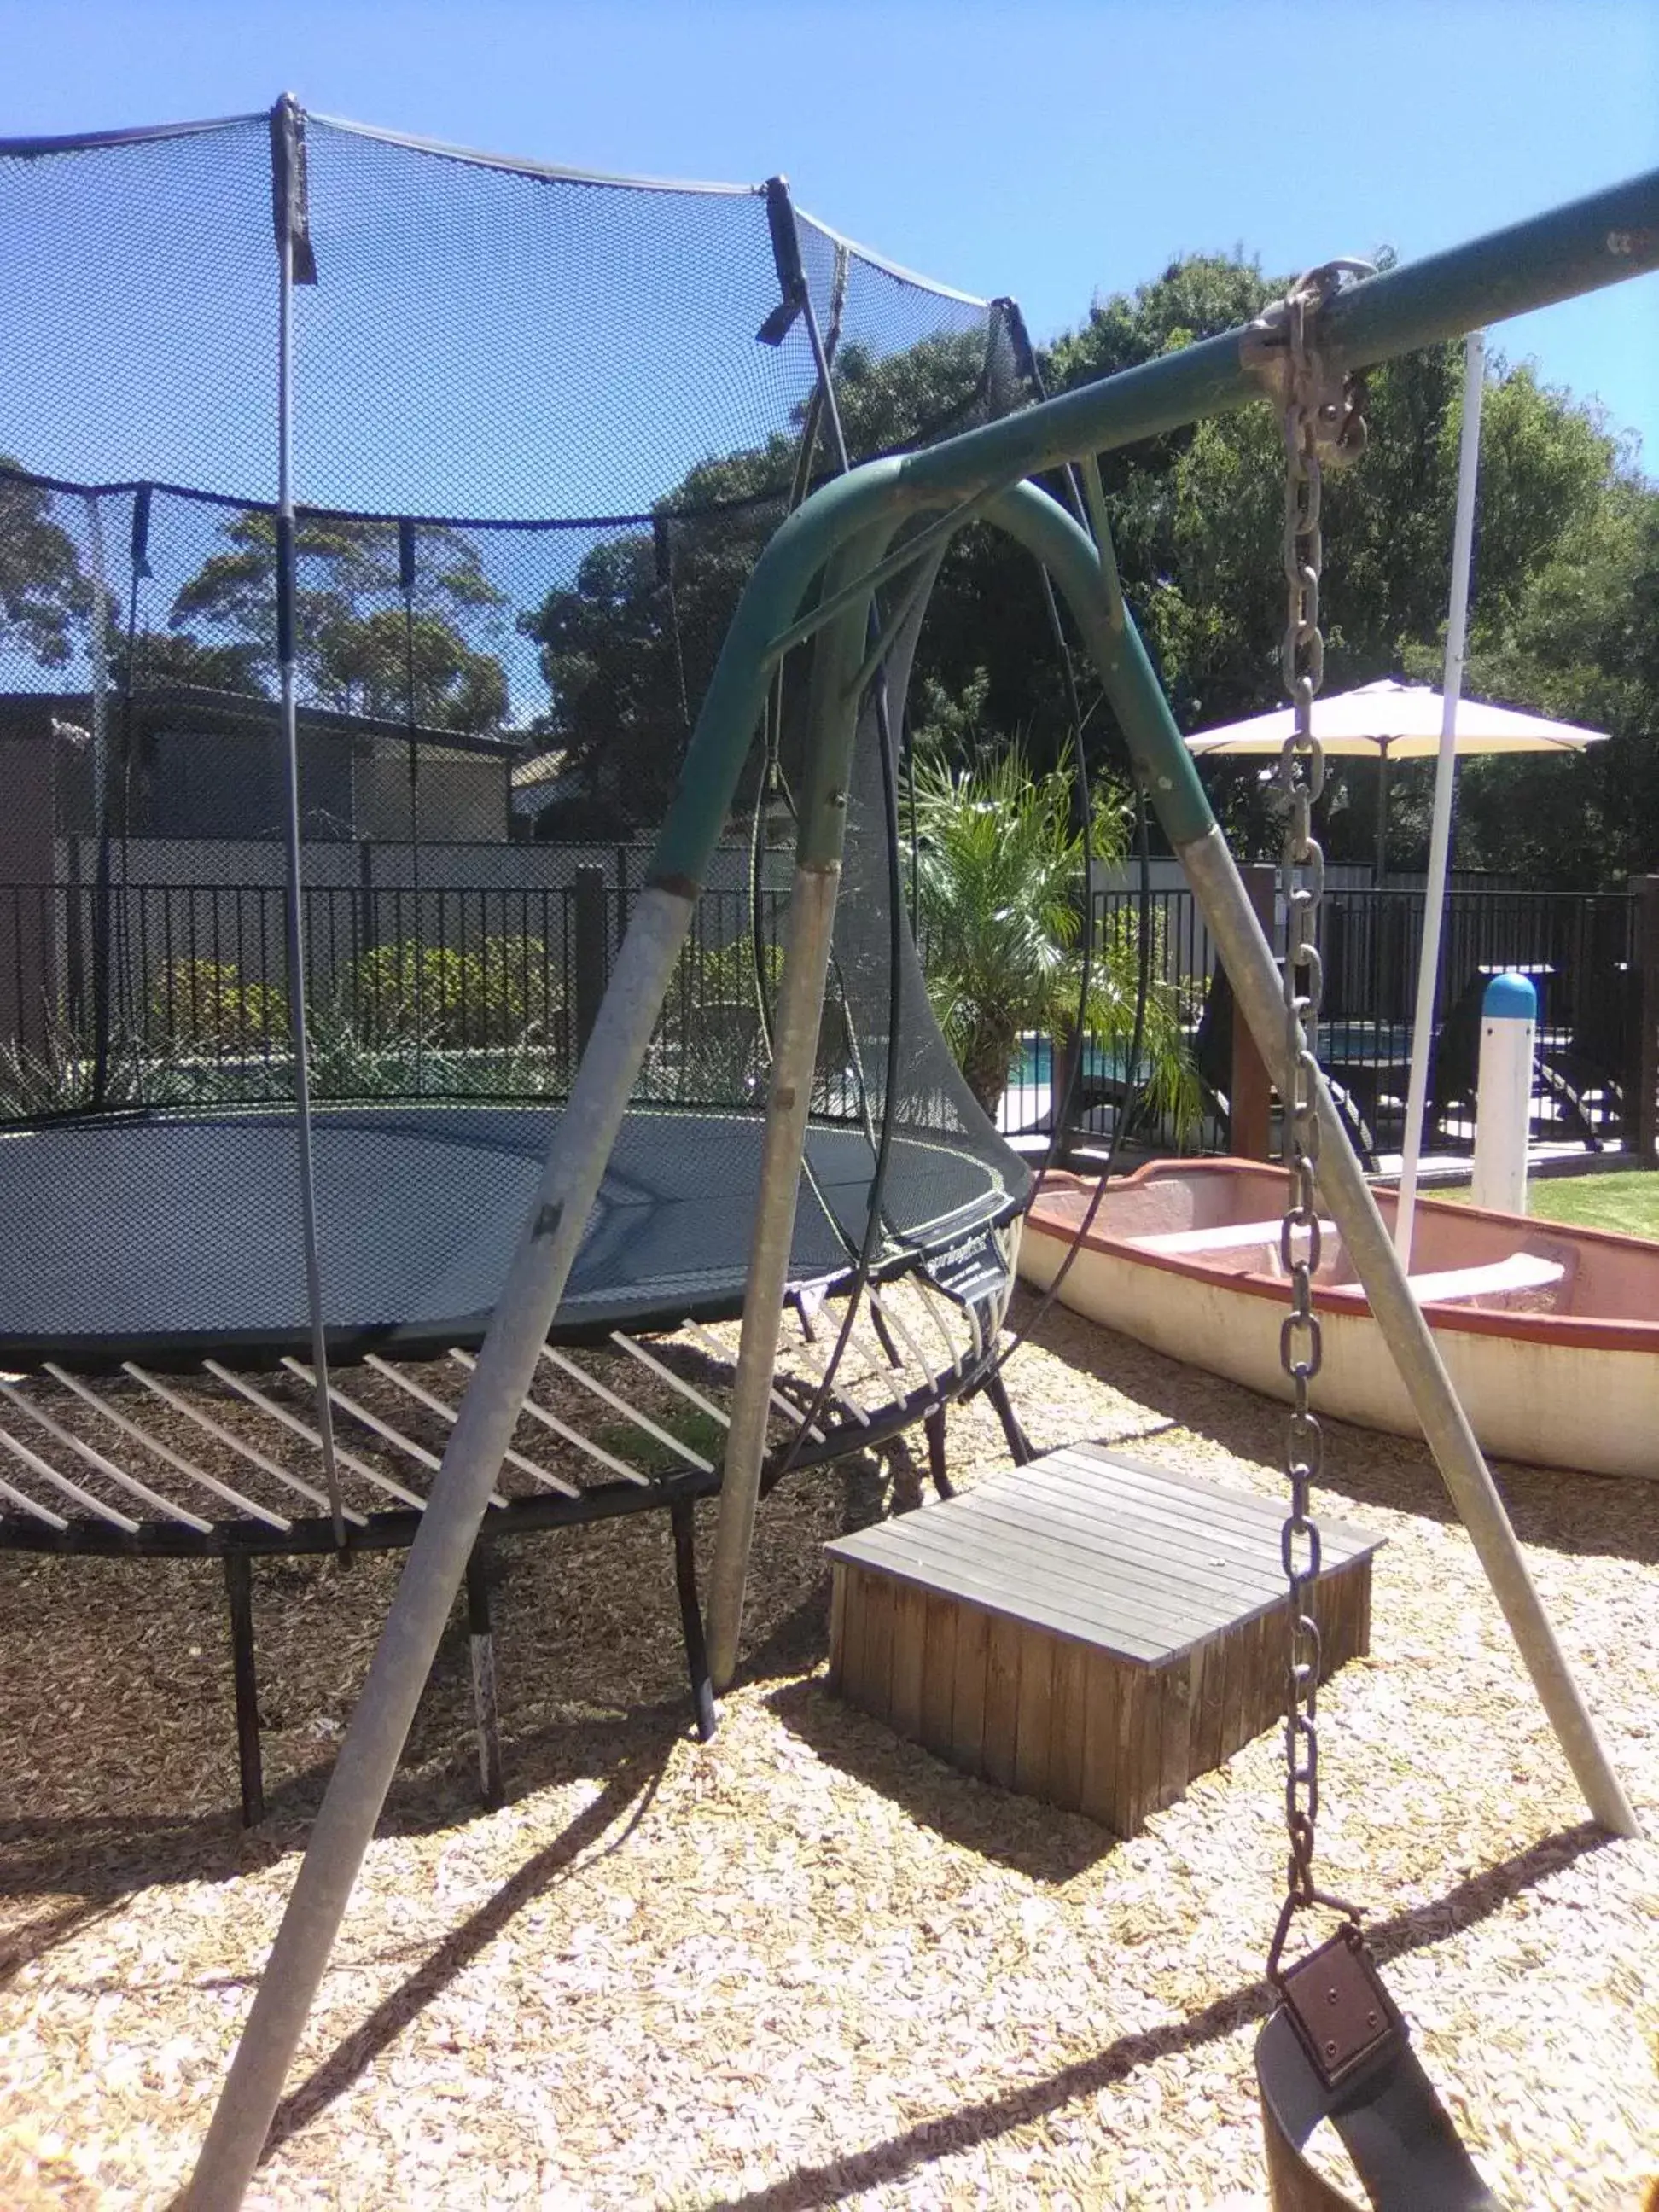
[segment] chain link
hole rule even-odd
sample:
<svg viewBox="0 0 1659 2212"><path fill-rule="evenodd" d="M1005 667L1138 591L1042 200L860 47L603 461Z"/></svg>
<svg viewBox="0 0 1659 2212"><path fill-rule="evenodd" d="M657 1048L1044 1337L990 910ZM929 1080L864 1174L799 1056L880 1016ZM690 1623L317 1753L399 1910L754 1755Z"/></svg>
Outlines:
<svg viewBox="0 0 1659 2212"><path fill-rule="evenodd" d="M1289 1594L1290 1644L1285 1738L1285 1805L1289 1843L1287 1890L1269 1964L1274 1967L1292 1914L1310 1903L1334 1904L1357 1919L1352 1909L1317 1889L1312 1874L1320 1796L1317 1695L1322 1659L1314 1594L1322 1564L1321 1541L1310 1494L1322 1471L1322 1431L1310 1407L1310 1386L1320 1370L1323 1343L1312 1289L1322 1254L1316 1188L1319 1158L1317 1036L1323 972L1317 942L1325 859L1312 827L1312 811L1324 787L1324 755L1312 728L1312 704L1322 684L1324 650L1320 611L1322 540L1321 514L1325 459L1351 459L1364 445L1358 388L1328 376L1316 336L1319 311L1338 287L1344 265L1334 264L1300 278L1282 307L1281 387L1287 475L1282 550L1288 611L1279 654L1282 678L1293 709L1293 729L1282 750L1279 778L1288 812L1281 858L1286 930L1283 973L1286 1074L1283 1149L1289 1184L1279 1251L1290 1285L1290 1309L1280 1330L1279 1357L1291 1394L1285 1462L1291 1503L1281 1529L1281 1557Z"/></svg>

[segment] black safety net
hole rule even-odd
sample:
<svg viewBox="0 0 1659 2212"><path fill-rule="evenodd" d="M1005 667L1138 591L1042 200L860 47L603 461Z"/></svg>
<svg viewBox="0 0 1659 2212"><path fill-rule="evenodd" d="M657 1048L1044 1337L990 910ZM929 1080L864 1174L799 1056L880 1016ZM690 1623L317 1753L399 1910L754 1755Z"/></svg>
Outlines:
<svg viewBox="0 0 1659 2212"><path fill-rule="evenodd" d="M277 276L269 118L89 139L0 143L0 755L9 799L0 872L0 1358L188 1355L216 1343L277 1351L305 1341L293 1030L301 1004L311 1075L324 1316L337 1342L476 1336L499 1285L550 1128L590 1030L727 623L756 557L793 503L837 467L805 316L791 309L778 222L792 226L853 459L910 448L1024 402L1005 313L893 270L761 188L677 186L579 177L303 118L306 240L316 277L294 290L292 412L303 978L288 960L286 750L276 661ZM573 1328L739 1304L790 866L804 672L791 664L703 893L561 1322ZM834 1275L863 1244L872 1164L890 1118L895 1133L877 1258L937 1249L1012 1211L1026 1178L969 1097L934 1025L901 909L877 716L865 714L796 1249L798 1278Z"/></svg>

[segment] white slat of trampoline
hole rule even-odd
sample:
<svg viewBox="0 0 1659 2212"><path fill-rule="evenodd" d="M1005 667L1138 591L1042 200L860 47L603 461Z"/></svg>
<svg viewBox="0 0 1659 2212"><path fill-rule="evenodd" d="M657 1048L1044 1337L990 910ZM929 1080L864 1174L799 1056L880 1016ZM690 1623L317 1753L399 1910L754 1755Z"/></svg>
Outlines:
<svg viewBox="0 0 1659 2212"><path fill-rule="evenodd" d="M729 1366L732 1354L702 1325L689 1320L684 1326L713 1357ZM774 1387L769 1394L774 1407L793 1420L799 1421L801 1409ZM842 1403L866 1427L869 1424L854 1403L843 1399ZM823 1441L823 1433L821 1428L812 1425L807 1432L816 1443Z"/></svg>
<svg viewBox="0 0 1659 2212"><path fill-rule="evenodd" d="M713 1474L714 1464L678 1437L550 1346L543 1346L538 1357L556 1370L566 1374L645 1431L702 1472Z"/></svg>
<svg viewBox="0 0 1659 2212"><path fill-rule="evenodd" d="M889 1389L888 1377L896 1373L902 1376L903 1368L896 1363L875 1331L867 1323L860 1309L830 1388L830 1395L860 1426L869 1428L871 1419L859 1402L841 1387L841 1376L884 1392ZM833 1345L823 1347L823 1358L819 1358L820 1346L807 1334L805 1316L796 1309L803 1345L819 1367L813 1388L819 1387L833 1352ZM784 1410L798 1421L801 1408L781 1399ZM849 1370L849 1360L860 1363L855 1370ZM839 1340L839 1326L832 1334Z"/></svg>
<svg viewBox="0 0 1659 2212"><path fill-rule="evenodd" d="M635 1340L618 1331L612 1333L611 1340L666 1384L727 1430L731 1425L729 1415L689 1382L677 1374Z"/></svg>
<svg viewBox="0 0 1659 2212"><path fill-rule="evenodd" d="M952 1371L960 1375L966 1353L963 1346L950 1333L938 1310L939 1297L923 1279L918 1278L914 1284L921 1308L941 1344ZM954 1316L963 1310L951 1301L948 1309Z"/></svg>
<svg viewBox="0 0 1659 2212"><path fill-rule="evenodd" d="M975 1304L971 1298L960 1309L970 1334L969 1353L976 1364L983 1354L985 1341L984 1333L981 1326Z"/></svg>
<svg viewBox="0 0 1659 2212"><path fill-rule="evenodd" d="M522 1403L521 1411L559 1437L605 1467L641 1486L649 1486L649 1479L636 1468L594 1442L527 1395ZM451 1346L448 1357L469 1374L476 1369L477 1360L470 1352Z"/></svg>
<svg viewBox="0 0 1659 2212"><path fill-rule="evenodd" d="M202 1362L207 1370L259 1410L320 1451L321 1444L318 1432L287 1408L271 1400L252 1384L210 1358ZM424 1502L395 1480L337 1443L336 1460L367 1483L407 1504L421 1510Z"/></svg>
<svg viewBox="0 0 1659 2212"><path fill-rule="evenodd" d="M378 1434L418 1464L435 1474L441 1464L440 1457L398 1430L395 1425L359 1403L330 1381L328 1393L331 1401ZM314 1389L317 1382L313 1370L290 1355L283 1355L282 1364ZM408 1502L423 1510L426 1500L406 1492L402 1493ZM493 1490L489 1501L492 1506L504 1507L506 1500Z"/></svg>
<svg viewBox="0 0 1659 2212"><path fill-rule="evenodd" d="M173 1500L153 1490L64 1427L9 1383L0 1382L0 1393L58 1442L125 1492L200 1534L211 1534L212 1523Z"/></svg>
<svg viewBox="0 0 1659 2212"><path fill-rule="evenodd" d="M365 1363L453 1428L458 1417L456 1409L434 1393L428 1390L407 1374L377 1354L365 1354ZM544 1487L550 1487L568 1497L580 1494L577 1487L510 1447L503 1455L506 1461Z"/></svg>
<svg viewBox="0 0 1659 2212"><path fill-rule="evenodd" d="M215 1419L185 1395L173 1390L134 1362L123 1362L123 1370L161 1401L187 1418L246 1462L326 1512L331 1510L328 1497ZM358 1527L367 1526L366 1516L353 1508L342 1505L343 1517Z"/></svg>
<svg viewBox="0 0 1659 2212"><path fill-rule="evenodd" d="M58 1530L66 1530L70 1524L65 1517L13 1486L0 1476L0 1499L9 1500L26 1513ZM8 1443L15 1442L0 1431L0 1438Z"/></svg>
<svg viewBox="0 0 1659 2212"><path fill-rule="evenodd" d="M869 1297L872 1309L897 1338L902 1352L907 1352L914 1363L924 1389L933 1382L933 1376L913 1336L896 1310L883 1302L878 1286L872 1283L869 1285ZM908 1381L904 1363L902 1358L891 1364L900 1381Z"/></svg>
<svg viewBox="0 0 1659 2212"><path fill-rule="evenodd" d="M13 1486L3 1477L0 1477L0 1498L9 1500L31 1516L61 1531L67 1529L70 1524L66 1518Z"/></svg>
<svg viewBox="0 0 1659 2212"><path fill-rule="evenodd" d="M44 1370L75 1396L185 1478L214 1496L283 1534L292 1531L292 1520L252 1499L198 1467L127 1416L102 1400L88 1383L49 1360L43 1363Z"/></svg>
<svg viewBox="0 0 1659 2212"><path fill-rule="evenodd" d="M88 1509L95 1516L129 1534L136 1533L141 1524L81 1487L5 1430L0 1428L0 1443L38 1476ZM47 1516L60 1527L69 1525L50 1512ZM15 1497L21 1494L8 1488L8 1494Z"/></svg>

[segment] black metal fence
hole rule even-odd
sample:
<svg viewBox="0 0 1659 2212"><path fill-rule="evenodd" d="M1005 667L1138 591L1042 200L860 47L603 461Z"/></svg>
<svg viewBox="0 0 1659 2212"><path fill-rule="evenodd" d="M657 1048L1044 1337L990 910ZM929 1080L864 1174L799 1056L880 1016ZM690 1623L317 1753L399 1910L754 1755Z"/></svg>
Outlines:
<svg viewBox="0 0 1659 2212"><path fill-rule="evenodd" d="M293 1061L285 939L286 893L280 884L222 881L94 883L0 883L0 1121L100 1108L267 1103L293 1097ZM320 1098L433 1097L560 1097L567 1091L627 921L631 890L614 869L578 866L567 882L528 886L308 884L303 893L307 1013L314 1092ZM746 890L714 888L700 899L641 1083L643 1096L728 1097L744 1074L724 1063L757 1048L752 903ZM785 894L763 888L758 911L763 948L777 945Z"/></svg>
<svg viewBox="0 0 1659 2212"><path fill-rule="evenodd" d="M1436 1027L1431 1054L1431 1139L1440 1150L1469 1146L1480 998L1490 975L1506 969L1528 974L1539 994L1539 1085L1535 1132L1597 1145L1625 1135L1626 1099L1641 1016L1637 896L1630 892L1579 893L1456 888L1447 898ZM1403 1121L1425 905L1422 889L1329 887L1322 904L1322 1054L1363 1148L1373 1158L1398 1143ZM1184 1030L1200 1067L1205 1108L1197 1129L1145 1128L1150 1139L1171 1148L1215 1150L1227 1146L1231 1018L1218 1022L1217 955L1190 890L1154 889L1146 904L1152 978ZM1072 1135L1084 1141L1108 1131L1133 1085L1121 1048L1085 1047ZM1047 1040L1031 1040L1013 1072L1004 1116L1011 1129L1051 1128L1054 1050ZM1138 948L1143 907L1133 889L1096 894L1096 944Z"/></svg>
<svg viewBox="0 0 1659 2212"><path fill-rule="evenodd" d="M626 856L571 849L538 883L405 882L365 866L353 881L309 884L304 893L309 1034L319 1097L563 1097L626 924L634 881ZM94 880L0 884L0 1120L100 1107L270 1102L293 1095L283 885L228 881ZM1538 1131L1598 1143L1620 1138L1641 1012L1635 895L1456 890L1448 900L1431 1090L1431 1140L1443 1150L1470 1143L1480 992L1498 969L1527 972L1540 994ZM1339 888L1324 898L1322 1054L1364 1149L1374 1158L1399 1140L1425 903L1420 890ZM745 889L705 890L642 1079L642 1096L728 1098L759 1073L754 926L769 973L779 958L785 892L769 884L756 915ZM1221 1022L1215 951L1190 890L1162 886L1145 903L1151 979L1195 1055L1204 1097L1200 1125L1185 1131L1143 1124L1140 1134L1167 1147L1217 1151L1229 1145L1230 1023ZM1100 1136L1136 1088L1121 1040L1084 1046L1073 1135ZM1051 1127L1055 1054L1049 1039L1030 1038L1012 1073L1003 1121L1013 1131ZM1137 963L1144 907L1134 889L1096 894L1095 942L1130 969Z"/></svg>

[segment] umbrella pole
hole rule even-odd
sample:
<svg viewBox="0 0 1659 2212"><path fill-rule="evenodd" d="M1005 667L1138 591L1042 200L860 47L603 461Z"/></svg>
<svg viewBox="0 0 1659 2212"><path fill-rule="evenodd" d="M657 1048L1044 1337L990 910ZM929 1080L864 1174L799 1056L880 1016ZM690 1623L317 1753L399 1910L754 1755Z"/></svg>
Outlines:
<svg viewBox="0 0 1659 2212"><path fill-rule="evenodd" d="M1443 690L1443 716L1437 765L1430 854L1412 1042L1406 1123L1395 1230L1395 1246L1402 1272L1409 1273L1449 861L1458 708L1464 664L1473 529L1484 378L1484 332L1474 331L1466 339L1464 392L1449 617Z"/></svg>
<svg viewBox="0 0 1659 2212"><path fill-rule="evenodd" d="M1374 887L1382 889L1386 870L1389 758L1387 738L1379 742L1376 809Z"/></svg>

